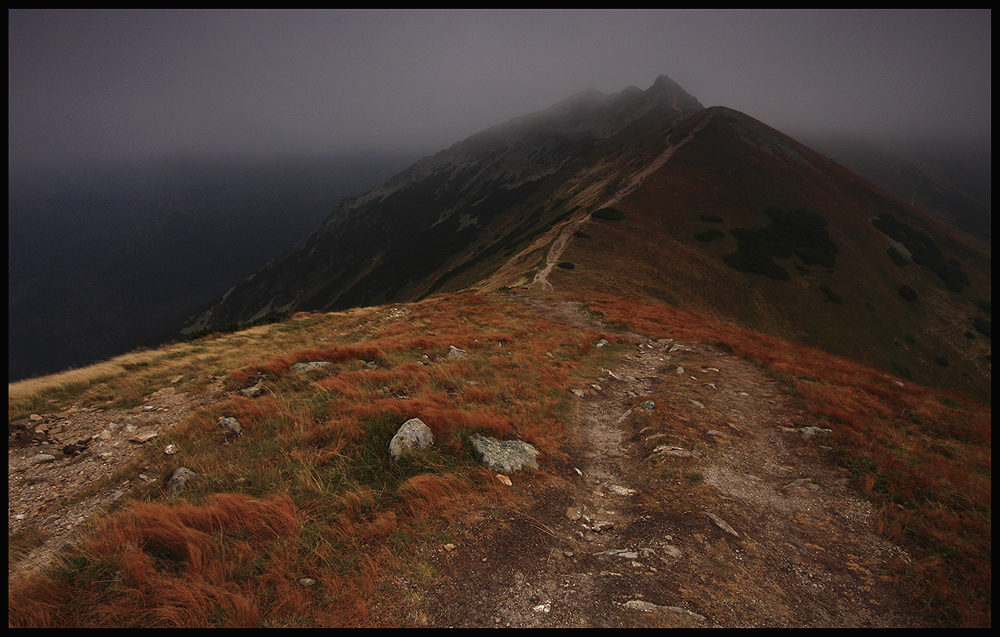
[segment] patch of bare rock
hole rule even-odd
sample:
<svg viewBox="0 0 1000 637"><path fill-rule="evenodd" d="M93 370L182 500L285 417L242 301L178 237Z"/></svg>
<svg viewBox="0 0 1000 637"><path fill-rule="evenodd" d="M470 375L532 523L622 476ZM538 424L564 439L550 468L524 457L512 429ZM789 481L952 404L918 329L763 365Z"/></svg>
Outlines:
<svg viewBox="0 0 1000 637"><path fill-rule="evenodd" d="M196 397L168 386L152 394L142 405L129 409L71 406L51 413L33 414L28 418L9 423L8 468L8 538L17 538L29 533L42 539L41 543L23 554L12 556L8 571L9 579L48 565L56 554L79 538L85 522L95 514L108 509L138 486L154 483L160 477L147 475L140 468L132 475L112 480L123 468L129 466L145 447L158 445L165 432L186 419L209 398ZM162 453L177 453L176 446L163 445Z"/></svg>

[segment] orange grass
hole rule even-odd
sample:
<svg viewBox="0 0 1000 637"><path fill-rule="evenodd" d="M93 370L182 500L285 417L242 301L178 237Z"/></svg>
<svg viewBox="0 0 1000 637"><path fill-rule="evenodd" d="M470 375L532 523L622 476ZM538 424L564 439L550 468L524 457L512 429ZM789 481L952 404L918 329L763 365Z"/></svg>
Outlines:
<svg viewBox="0 0 1000 637"><path fill-rule="evenodd" d="M100 522L96 533L62 570L11 587L9 621L12 626L173 627L228 626L373 626L399 622L387 584L409 551L399 548L442 520L455 520L478 506L503 506L516 496L477 463L466 440L470 433L523 438L547 452L556 451L569 419L567 389L598 336L555 325L513 303L479 294L441 295L409 306L405 319L380 325L367 340L321 348L256 349L257 359L227 373L236 385L262 377L268 393L253 400L236 394L200 411L169 434L184 452L183 462L199 474L183 501L134 502ZM387 455L388 442L398 425L410 417L419 417L432 429L437 442L429 454L392 464ZM322 359L335 365L306 377L289 372L291 364ZM150 453L147 471L169 475L178 459ZM219 435L218 418L235 416L245 430L240 437ZM451 345L467 351L465 358L447 357ZM366 331L337 325L340 334L357 335ZM298 585L305 576L318 582L312 588ZM350 362L376 360L374 370Z"/></svg>
<svg viewBox="0 0 1000 637"><path fill-rule="evenodd" d="M834 430L835 457L854 472L859 490L874 503L880 513L879 528L888 539L907 548L915 558L904 580L929 616L945 625L988 626L991 622L991 409L955 392L934 390L908 382L850 360L668 307L613 297L596 297L585 302L588 308L611 322L648 335L719 345L772 371L799 399L799 404L810 423Z"/></svg>
<svg viewBox="0 0 1000 637"><path fill-rule="evenodd" d="M218 494L199 507L182 500L172 505L136 503L123 514L98 521L98 532L81 547L78 558L70 558L63 575L68 581L45 578L33 579L28 586L13 586L9 593L11 627L91 627L126 626L158 627L255 626L260 613L252 590L235 585L233 573L263 545L298 532L298 515L288 497L259 500L236 494ZM222 536L236 534L254 541L255 549L246 541L225 545Z"/></svg>

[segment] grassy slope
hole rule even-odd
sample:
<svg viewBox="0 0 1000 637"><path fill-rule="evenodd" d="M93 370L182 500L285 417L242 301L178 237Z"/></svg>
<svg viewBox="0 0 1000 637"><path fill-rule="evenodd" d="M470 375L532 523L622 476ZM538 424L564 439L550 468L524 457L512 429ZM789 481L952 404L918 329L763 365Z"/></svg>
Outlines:
<svg viewBox="0 0 1000 637"><path fill-rule="evenodd" d="M859 492L877 507L879 531L891 541L907 548L915 558L904 580L924 613L945 625L988 626L991 621L991 410L959 393L920 387L851 360L659 304L626 300L619 297L590 295L581 299L606 321L654 337L666 337L717 344L768 369L800 403L814 425L833 429L834 458L853 472Z"/></svg>
<svg viewBox="0 0 1000 637"><path fill-rule="evenodd" d="M378 593L385 578L401 569L418 578L423 566L398 560L414 537L433 531L435 521L471 506L499 507L513 495L475 461L466 437L473 432L526 439L547 454L556 453L568 423L572 395L565 391L580 373L594 374L616 348L591 349L601 335L576 332L483 295L441 296L398 310L378 308L323 315L302 315L290 321L137 354L91 369L10 386L9 417L15 418L47 406L48 399L85 404L130 404L182 373L187 391L201 391L223 373L231 390L265 378L266 396L252 400L235 395L200 411L163 441L184 449L183 458L150 452L141 463L165 478L182 463L202 476L182 498L164 499L160 486L140 495L127 507L100 522L95 537L51 575L14 587L9 596L11 625L138 626L280 626L375 625L389 620L395 601ZM389 439L404 420L419 416L435 433L435 447L431 453L391 463L387 453ZM221 437L215 422L230 415L242 422L247 434L232 442ZM292 363L326 359L336 367L302 376L289 369ZM323 603L312 603L313 593L295 583L304 576L320 582ZM450 345L468 351L466 358L448 358Z"/></svg>
<svg viewBox="0 0 1000 637"><path fill-rule="evenodd" d="M697 136L697 142L681 147L668 163L616 206L628 214L624 221L594 221L584 229L589 237L574 241L562 257L577 266L573 271L554 271L550 281L559 289L582 290L596 289L668 304L736 322L764 332L853 358L931 385L958 389L985 401L990 401L989 342L972 327L975 316L989 318L977 305L991 298L990 259L953 241L939 226L932 231L948 258L957 258L973 282L961 293L950 292L930 270L912 263L900 269L886 255L887 241L869 221L886 210L928 228L931 222L816 154L808 157L824 171L780 162L775 157L739 142L727 123L719 116ZM827 218L829 232L839 249L834 269L803 264L797 257L774 260L791 274L791 281L775 281L764 275L736 272L721 260L722 255L736 251L737 241L729 232L736 227L760 228L769 222L762 211L771 206L787 210L804 207ZM919 303L908 303L898 296L898 288L906 283L918 291ZM715 227L726 235L708 243L696 240L696 234ZM834 290L843 303L832 302L821 286ZM705 214L722 218L722 224L702 220ZM950 363L945 368L936 362L941 355Z"/></svg>
<svg viewBox="0 0 1000 637"><path fill-rule="evenodd" d="M95 536L56 570L10 588L9 623L14 626L371 626L399 622L400 592L387 583L398 575L419 580L432 576L423 562L405 558L413 541L433 535L440 522L469 507L502 508L516 496L476 463L465 439L473 432L527 439L549 454L557 453L572 414L567 388L594 374L617 349L591 347L602 335L557 325L508 299L482 294L438 295L419 303L330 314L302 314L290 321L135 354L97 368L10 386L9 418L22 417L49 401L101 404L117 398L129 405L183 373L187 390L197 392L221 373L232 390L265 378L266 396L253 400L232 396L203 409L164 439L186 450L182 462L203 477L181 498L166 499L156 486L101 521ZM763 365L799 396L816 424L835 429L836 457L854 471L859 490L877 505L881 531L916 557L907 581L928 614L947 624L988 626L990 614L991 411L960 396L908 384L904 391L885 374L850 361L662 305L592 295L583 301L606 321L652 336L712 342ZM393 464L387 460L387 443L400 423L419 416L433 429L437 442L432 453ZM150 451L142 465L165 480L182 460ZM227 444L214 423L222 416L238 417L248 433ZM289 369L294 362L327 359L335 369L302 376ZM295 583L304 576L318 581L318 594ZM447 358L450 344L468 350L467 358Z"/></svg>

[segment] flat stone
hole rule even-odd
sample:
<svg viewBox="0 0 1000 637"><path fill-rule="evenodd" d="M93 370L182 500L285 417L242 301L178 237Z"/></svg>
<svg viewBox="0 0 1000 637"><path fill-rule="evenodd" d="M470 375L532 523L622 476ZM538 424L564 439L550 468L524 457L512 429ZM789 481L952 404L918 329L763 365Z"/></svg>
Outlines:
<svg viewBox="0 0 1000 637"><path fill-rule="evenodd" d="M703 512L703 514L711 520L717 527L730 534L738 538L739 536L737 532L724 520L718 516L709 512Z"/></svg>
<svg viewBox="0 0 1000 637"><path fill-rule="evenodd" d="M191 480L195 478L197 474L191 470L185 467L180 467L173 472L167 484L167 491L169 495L174 495L182 491Z"/></svg>
<svg viewBox="0 0 1000 637"><path fill-rule="evenodd" d="M682 448L670 445L660 445L653 449L653 454L662 454L671 455L679 457L690 457L694 454Z"/></svg>
<svg viewBox="0 0 1000 637"><path fill-rule="evenodd" d="M623 605L627 608L637 611L651 613L658 610L687 615L691 617L702 621L706 619L704 616L675 606L669 606L657 605L644 600L629 600Z"/></svg>
<svg viewBox="0 0 1000 637"><path fill-rule="evenodd" d="M524 441L502 441L495 439L474 434L469 438L484 465L496 473L509 474L526 468L537 469L537 456L541 454L535 447Z"/></svg>
<svg viewBox="0 0 1000 637"><path fill-rule="evenodd" d="M235 417L221 417L218 422L219 427L234 435L238 436L242 435L244 431L242 426Z"/></svg>
<svg viewBox="0 0 1000 637"><path fill-rule="evenodd" d="M142 444L158 436L158 432L154 430L143 430L136 433L136 434L129 438L130 441L135 443Z"/></svg>
<svg viewBox="0 0 1000 637"><path fill-rule="evenodd" d="M619 485L610 485L608 488L609 491L615 495L626 496L634 495L637 491L633 489Z"/></svg>
<svg viewBox="0 0 1000 637"><path fill-rule="evenodd" d="M327 361L309 361L311 362L296 363L291 366L291 369L297 373L304 373L319 369L324 369L329 367L333 364Z"/></svg>

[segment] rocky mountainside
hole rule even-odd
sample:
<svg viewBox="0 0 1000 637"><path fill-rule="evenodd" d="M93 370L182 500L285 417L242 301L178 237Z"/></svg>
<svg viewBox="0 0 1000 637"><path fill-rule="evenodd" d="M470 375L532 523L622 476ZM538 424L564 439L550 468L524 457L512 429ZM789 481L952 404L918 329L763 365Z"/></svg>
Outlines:
<svg viewBox="0 0 1000 637"><path fill-rule="evenodd" d="M595 289L668 303L853 358L920 382L959 389L988 401L991 384L991 256L925 214L832 161L762 123L730 109L714 107L688 117L659 143L659 159L651 159L619 196L602 202L621 212L619 220L597 219L578 229L586 235L573 240L559 258L574 268L556 268L549 280L553 286L583 294Z"/></svg>
<svg viewBox="0 0 1000 637"><path fill-rule="evenodd" d="M232 323L243 323L300 309L331 309L396 300L409 300L439 288L460 269L482 260L486 251L510 250L576 210L568 200L530 208L530 201L543 201L595 147L646 117L655 116L662 121L675 121L703 107L668 77L662 75L646 92L632 86L613 96L587 90L546 110L494 126L418 162L373 191L341 203L313 234L228 292L219 302L193 319L184 329L185 333Z"/></svg>

